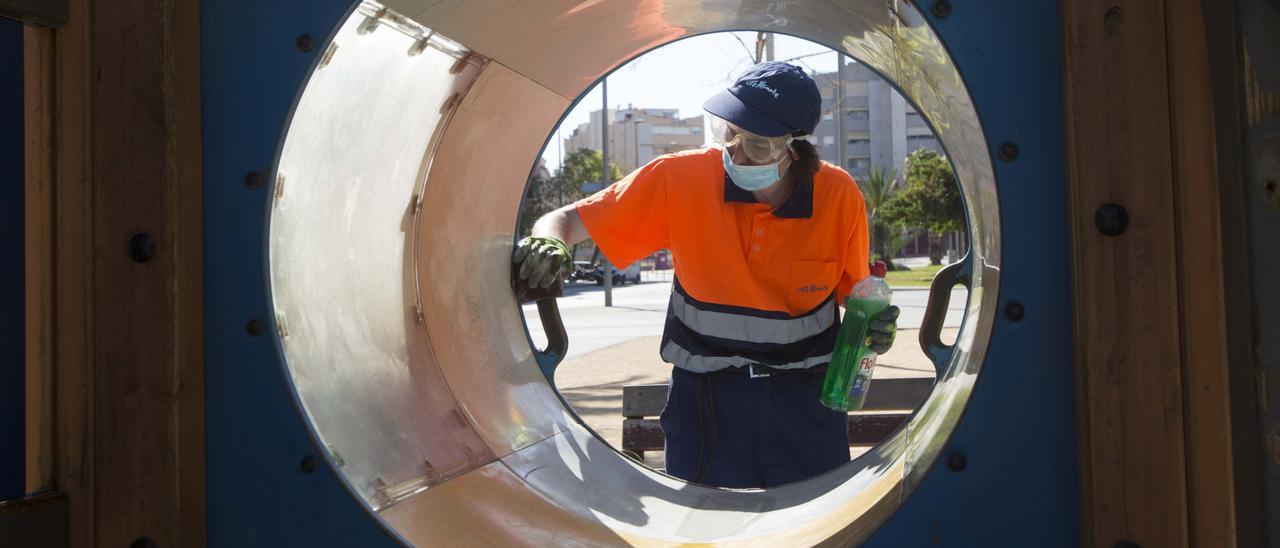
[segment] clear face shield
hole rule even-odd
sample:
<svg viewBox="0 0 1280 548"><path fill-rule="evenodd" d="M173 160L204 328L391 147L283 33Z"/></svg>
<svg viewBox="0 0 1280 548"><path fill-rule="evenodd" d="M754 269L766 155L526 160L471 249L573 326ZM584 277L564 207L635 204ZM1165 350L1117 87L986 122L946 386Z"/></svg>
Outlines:
<svg viewBox="0 0 1280 548"><path fill-rule="evenodd" d="M716 116L712 116L710 121L711 129L711 134L717 143L727 148L737 144L749 160L757 164L769 164L779 162L789 151L790 143L798 138L793 136L767 137L756 135L745 130Z"/></svg>

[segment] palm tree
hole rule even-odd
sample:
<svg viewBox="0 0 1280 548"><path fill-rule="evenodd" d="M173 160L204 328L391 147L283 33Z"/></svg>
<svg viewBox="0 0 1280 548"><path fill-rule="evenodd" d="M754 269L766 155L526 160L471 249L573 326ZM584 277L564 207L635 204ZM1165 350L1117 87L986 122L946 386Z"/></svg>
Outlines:
<svg viewBox="0 0 1280 548"><path fill-rule="evenodd" d="M893 242L902 238L891 238L889 232L893 228L882 221L878 215L879 208L888 201L891 195L897 190L898 182L896 170L879 166L871 166L867 177L860 185L867 211L868 223L870 230L871 248L876 256L885 261L893 269L891 254L896 254L897 249L891 250Z"/></svg>

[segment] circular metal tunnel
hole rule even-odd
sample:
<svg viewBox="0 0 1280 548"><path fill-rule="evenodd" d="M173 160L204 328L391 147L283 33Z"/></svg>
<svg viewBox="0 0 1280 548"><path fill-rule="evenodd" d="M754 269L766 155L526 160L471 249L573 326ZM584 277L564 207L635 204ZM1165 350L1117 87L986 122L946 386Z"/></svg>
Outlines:
<svg viewBox="0 0 1280 548"><path fill-rule="evenodd" d="M326 46L295 107L279 155L269 221L270 286L284 360L312 430L351 489L408 542L430 544L464 541L479 531L508 544L851 543L866 538L924 478L959 419L981 365L993 320L1000 260L995 180L979 121L957 68L914 4L895 0L781 2L742 0L545 1L508 3L504 10L465 0L393 0L359 4ZM768 30L804 38L844 52L884 75L925 115L943 143L963 188L972 242L961 276L971 291L956 345L928 349L940 370L931 396L903 429L849 465L819 477L774 489L737 491L686 484L625 458L588 431L564 406L540 369L509 282L512 236L526 180L548 135L576 99L611 70L655 47L692 35L731 30Z"/></svg>

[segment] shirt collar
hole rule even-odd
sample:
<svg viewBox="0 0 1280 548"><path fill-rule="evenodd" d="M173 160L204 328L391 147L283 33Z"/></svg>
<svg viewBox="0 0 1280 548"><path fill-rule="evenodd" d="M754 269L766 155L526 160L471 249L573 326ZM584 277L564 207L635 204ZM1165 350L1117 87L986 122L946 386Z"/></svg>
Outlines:
<svg viewBox="0 0 1280 548"><path fill-rule="evenodd" d="M778 218L807 219L812 218L813 204L813 182L812 177L806 177L798 182L786 202L772 211L773 215ZM752 192L736 186L726 172L724 179L724 199L726 203L759 203Z"/></svg>

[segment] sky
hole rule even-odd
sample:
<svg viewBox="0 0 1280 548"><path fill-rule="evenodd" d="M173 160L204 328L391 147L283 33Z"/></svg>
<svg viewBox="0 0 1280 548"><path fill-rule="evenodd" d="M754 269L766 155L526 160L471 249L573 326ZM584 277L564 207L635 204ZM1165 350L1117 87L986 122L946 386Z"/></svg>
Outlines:
<svg viewBox="0 0 1280 548"><path fill-rule="evenodd" d="M735 77L751 65L757 32L735 32L710 34L690 38L669 44L641 56L622 66L608 77L608 98L610 108L677 108L681 118L704 114L700 106L707 98L731 84ZM828 73L836 70L836 53L825 46L790 36L775 35L775 60L792 62L812 72ZM597 83L569 114L548 143L543 154L546 164L553 172L557 171L563 154L563 141L579 124L587 122L591 111L601 110L602 105L600 87Z"/></svg>

